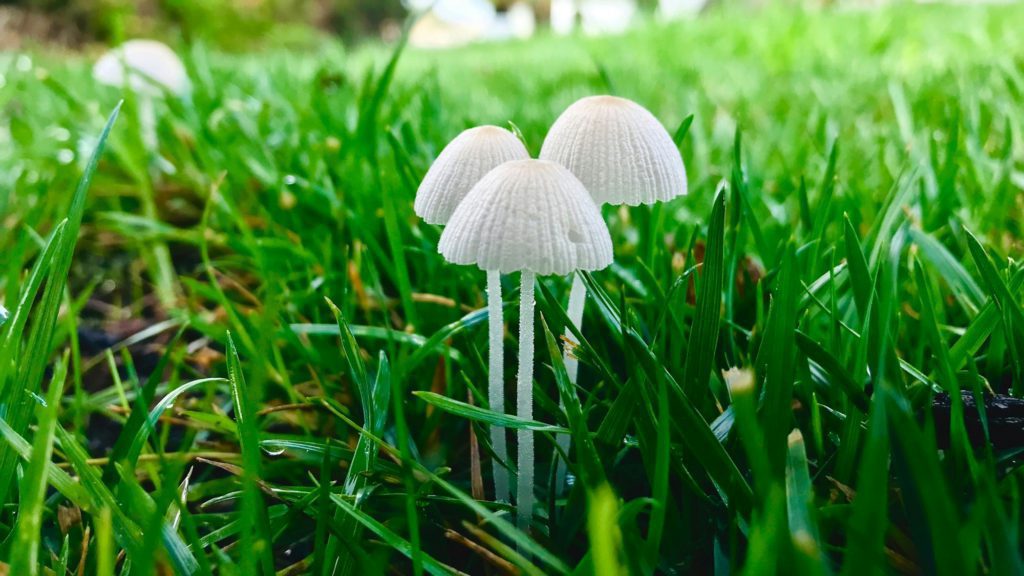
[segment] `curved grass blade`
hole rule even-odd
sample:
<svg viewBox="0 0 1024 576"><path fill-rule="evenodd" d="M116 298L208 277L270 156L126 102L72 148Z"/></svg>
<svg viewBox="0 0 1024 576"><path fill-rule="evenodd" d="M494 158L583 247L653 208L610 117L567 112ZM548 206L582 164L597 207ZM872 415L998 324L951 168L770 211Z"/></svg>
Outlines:
<svg viewBox="0 0 1024 576"><path fill-rule="evenodd" d="M403 480L406 490L406 519L409 525L413 573L418 576L423 572L423 558L416 501L416 487L412 468L409 463L413 458L410 448L410 435L404 409L405 395L400 381L393 377L389 369L386 355L382 351L380 355L380 370L378 374L378 386L382 385L379 381L383 379L389 382L392 388L391 393L394 407L396 430L403 474Z"/></svg>
<svg viewBox="0 0 1024 576"><path fill-rule="evenodd" d="M693 325L689 335L683 381L683 391L700 407L709 394L708 386L711 375L719 337L722 295L724 279L725 223L725 190L720 190L715 198L710 219L702 272L699 276L699 292L697 296Z"/></svg>
<svg viewBox="0 0 1024 576"><path fill-rule="evenodd" d="M863 455L860 461L857 482L857 496L853 506L852 516L846 528L847 543L841 575L846 576L855 576L884 573L884 540L888 525L889 431L887 424L886 405L887 388L880 388L873 394L867 437Z"/></svg>
<svg viewBox="0 0 1024 576"><path fill-rule="evenodd" d="M110 485L117 477L116 465L123 460L127 460L129 466L133 467L142 449L142 443L156 424L156 421L147 420L147 414L155 396L156 390L162 379L171 357L172 352L187 327L182 326L166 348L146 382L139 388L139 392L135 399L135 404L110 454L110 462L104 472L104 481ZM148 426L149 430L143 430Z"/></svg>
<svg viewBox="0 0 1024 576"><path fill-rule="evenodd" d="M243 522L242 541L244 550L251 551L242 555L242 573L255 573L258 560L261 571L265 574L274 574L274 565L271 553L273 542L266 513L266 506L258 483L262 477L259 433L255 419L255 409L246 386L239 359L232 336L229 331L227 353L228 375L243 461L241 518Z"/></svg>
<svg viewBox="0 0 1024 576"><path fill-rule="evenodd" d="M545 563L554 574L565 574L569 572L568 566L557 556L539 544L528 535L520 531L512 524L440 476L413 459L411 464L417 472L428 478L430 482L438 486L482 519L491 525L526 554ZM353 421L343 413L332 408L329 402L323 401L324 405L343 421L376 444L379 448L388 452L392 458L400 459L400 452Z"/></svg>
<svg viewBox="0 0 1024 576"><path fill-rule="evenodd" d="M672 424L676 432L713 479L728 497L730 504L746 516L752 508L752 493L750 488L736 464L719 441L708 423L690 401L680 386L665 368L661 367L669 392L670 405L673 416ZM656 360L646 344L634 331L626 332L626 341L639 361L640 365L652 381L657 381L659 368Z"/></svg>
<svg viewBox="0 0 1024 576"><path fill-rule="evenodd" d="M417 559L422 563L422 567L430 574L438 576L446 576L458 572L452 568L443 564L427 554L419 553L413 545L390 530L383 524L368 514L361 511L340 495L335 494L331 496L331 500L345 517L351 518L380 538L389 546L410 559Z"/></svg>
<svg viewBox="0 0 1024 576"><path fill-rule="evenodd" d="M788 522L791 542L796 553L801 574L826 574L820 543L817 522L812 514L814 497L813 487L809 474L807 457L803 437L799 429L793 429L788 438L788 450L786 470L786 493Z"/></svg>
<svg viewBox="0 0 1024 576"><path fill-rule="evenodd" d="M155 430L156 425L165 411L182 395L193 389L206 384L217 383L229 383L229 380L222 378L207 378L186 382L166 395L149 411L148 415L141 425L135 427L135 432L131 439L126 455L127 459L131 466L136 462L151 431ZM127 435L127 429L121 433Z"/></svg>
<svg viewBox="0 0 1024 576"><path fill-rule="evenodd" d="M765 446L773 473L779 479L784 478L785 470L787 436L793 422L792 404L795 352L795 331L797 323L797 299L801 291L794 245L789 244L784 252L781 271L770 309L764 345L766 352L759 351L757 356L767 355L767 371L764 383L764 400L761 424L765 434Z"/></svg>
<svg viewBox="0 0 1024 576"><path fill-rule="evenodd" d="M604 470L593 441L593 436L587 428L582 406L574 388L567 375L561 351L543 316L540 317L560 397L565 410L580 463L580 477L585 485L594 490L606 481Z"/></svg>
<svg viewBox="0 0 1024 576"><path fill-rule="evenodd" d="M65 227L58 235L59 241L48 262L42 265L50 267L42 298L32 310L38 314L33 323L28 338L28 344L20 353L27 361L19 365L17 370L0 383L0 404L6 405L7 411L4 417L16 433L23 434L31 416L31 403L23 401L26 395L35 394L39 388L52 348L52 341L84 212L87 193L108 137L120 110L119 103L108 119L71 199ZM12 483L17 456L5 444L0 446L0 505L6 503L9 489ZM22 328L13 323L0 356L6 374L13 359Z"/></svg>
<svg viewBox="0 0 1024 576"><path fill-rule="evenodd" d="M29 464L21 483L16 531L11 551L10 571L14 574L22 574L26 576L36 576L39 572L39 552L42 536L42 516L54 441L55 429L58 425L58 416L61 398L67 373L67 358L58 362L46 399L46 403L40 411Z"/></svg>
<svg viewBox="0 0 1024 576"><path fill-rule="evenodd" d="M413 395L440 409L455 415L486 424L517 430L521 429L539 432L562 433L569 433L570 429L531 420L526 420L512 415L496 412L464 402L452 399L434 392L422 391L413 391Z"/></svg>

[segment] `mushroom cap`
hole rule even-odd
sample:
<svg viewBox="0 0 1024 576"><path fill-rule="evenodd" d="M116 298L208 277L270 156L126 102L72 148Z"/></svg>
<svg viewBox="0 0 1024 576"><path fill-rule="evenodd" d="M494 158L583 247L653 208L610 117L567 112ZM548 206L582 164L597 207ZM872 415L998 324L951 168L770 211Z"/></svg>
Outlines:
<svg viewBox="0 0 1024 576"><path fill-rule="evenodd" d="M438 249L447 260L456 264L474 264L485 270L496 270L503 273L527 270L543 275L552 274L564 275L576 270L597 270L609 266L613 261L612 241L599 209L581 182L565 167L549 161L528 159L507 162L489 172L468 194L456 210L441 236Z"/></svg>
<svg viewBox="0 0 1024 576"><path fill-rule="evenodd" d="M610 96L594 96L580 99L565 110L551 128L542 146L540 158L563 164L578 177L599 204L626 204L632 206L667 201L687 193L686 173L680 153L668 132L648 110L631 100Z"/></svg>
<svg viewBox="0 0 1024 576"><path fill-rule="evenodd" d="M512 160L529 159L529 154L522 142L510 131L494 126L480 126L463 131L443 149L424 177L418 189L414 204L414 212L429 224L446 224L459 204L476 183L495 167Z"/></svg>
<svg viewBox="0 0 1024 576"><path fill-rule="evenodd" d="M128 87L134 92L149 96L160 96L163 89L181 97L192 89L185 67L173 50L163 43L154 40L136 39L125 42L104 54L95 64L93 70L94 79L103 84L119 87L126 85L126 73Z"/></svg>

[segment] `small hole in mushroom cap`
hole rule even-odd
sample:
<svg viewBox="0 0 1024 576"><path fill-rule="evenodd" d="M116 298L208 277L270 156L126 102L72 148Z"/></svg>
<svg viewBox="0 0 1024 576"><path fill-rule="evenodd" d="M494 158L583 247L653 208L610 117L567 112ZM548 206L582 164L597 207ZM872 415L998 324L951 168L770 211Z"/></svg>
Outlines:
<svg viewBox="0 0 1024 576"><path fill-rule="evenodd" d="M570 228L568 236L570 241L577 244L583 242L584 240L582 233L576 228Z"/></svg>

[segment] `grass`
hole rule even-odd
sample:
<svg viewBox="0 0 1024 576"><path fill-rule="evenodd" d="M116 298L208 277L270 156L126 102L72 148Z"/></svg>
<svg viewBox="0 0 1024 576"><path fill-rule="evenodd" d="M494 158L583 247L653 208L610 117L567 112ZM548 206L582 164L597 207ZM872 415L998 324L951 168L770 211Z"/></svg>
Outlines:
<svg viewBox="0 0 1024 576"><path fill-rule="evenodd" d="M225 55L194 46L183 51L196 88L191 100L161 105L160 149L174 173L154 174L138 138L137 103L129 96L112 126L118 95L89 81L87 59L42 53L0 56L0 302L11 312L0 318L0 558L16 574L238 573L707 573L1017 573L1021 572L1021 442L983 399L1024 391L1024 319L1021 264L1024 198L1024 41L1021 6L906 6L868 12L766 10L741 19L728 10L673 25L648 23L620 38L546 38L439 52L326 46L317 54ZM630 97L650 108L680 140L692 193L661 208L604 209L617 251L613 267L584 277L591 297L579 342L580 386L569 386L560 352L569 279L541 277L537 294L539 339L534 422L496 414L487 408L484 273L446 264L435 250L440 230L417 221L411 207L417 183L442 146L466 126L514 122L534 154L557 113L579 96L604 92ZM513 508L490 501L488 426L536 433L538 500L529 534L515 528ZM516 277L505 279L508 350L515 350ZM558 459L566 457L574 482L568 491L553 486ZM569 455L557 453L555 437L568 431L574 439ZM942 392L953 394L948 412L930 409Z"/></svg>

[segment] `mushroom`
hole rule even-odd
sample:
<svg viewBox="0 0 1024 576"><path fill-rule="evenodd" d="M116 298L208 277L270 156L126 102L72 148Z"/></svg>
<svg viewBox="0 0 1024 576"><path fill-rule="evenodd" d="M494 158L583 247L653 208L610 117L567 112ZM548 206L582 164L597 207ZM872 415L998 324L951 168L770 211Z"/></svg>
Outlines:
<svg viewBox="0 0 1024 576"><path fill-rule="evenodd" d="M182 61L168 46L155 40L135 39L126 42L104 54L94 65L93 76L97 82L119 88L127 88L139 98L139 119L143 142L149 152L155 155L158 148L154 102L168 92L179 98L187 96L191 90L191 84Z"/></svg>
<svg viewBox="0 0 1024 576"><path fill-rule="evenodd" d="M509 131L495 126L480 126L463 131L444 148L423 179L418 189L414 204L414 212L428 223L443 225L448 222L456 208L474 185L492 169L508 161L529 158L529 154L522 142ZM488 392L490 409L504 413L504 358L502 342L504 335L500 272L494 270L487 273L487 286L489 322L489 379ZM508 501L510 497L508 474L502 463L507 461L507 444L504 429L493 425L490 430L492 447L496 457L493 463L495 499Z"/></svg>
<svg viewBox="0 0 1024 576"><path fill-rule="evenodd" d="M581 270L590 271L604 268L611 264L613 257L611 238L597 206L584 186L566 167L553 162L529 159L507 162L489 172L468 194L455 211L440 239L438 250L451 263L467 265L474 264L490 273L521 272L519 359L517 382L517 417L533 420L534 300L535 275L564 275ZM517 431L518 447L517 515L519 528L528 530L533 506L534 445L532 431L521 429Z"/></svg>
<svg viewBox="0 0 1024 576"><path fill-rule="evenodd" d="M565 165L582 182L598 204L628 205L633 206L667 201L687 193L686 172L678 148L666 130L648 110L631 100L612 96L592 96L578 100L564 111L549 130L539 157ZM581 329L587 289L579 275L575 275L569 298L568 315L572 324ZM566 350L565 363L571 383L577 383L578 361ZM559 444L567 453L570 442L569 436L559 436ZM564 476L564 462L558 465L557 483L561 486ZM570 331L566 330L565 338L572 339Z"/></svg>

